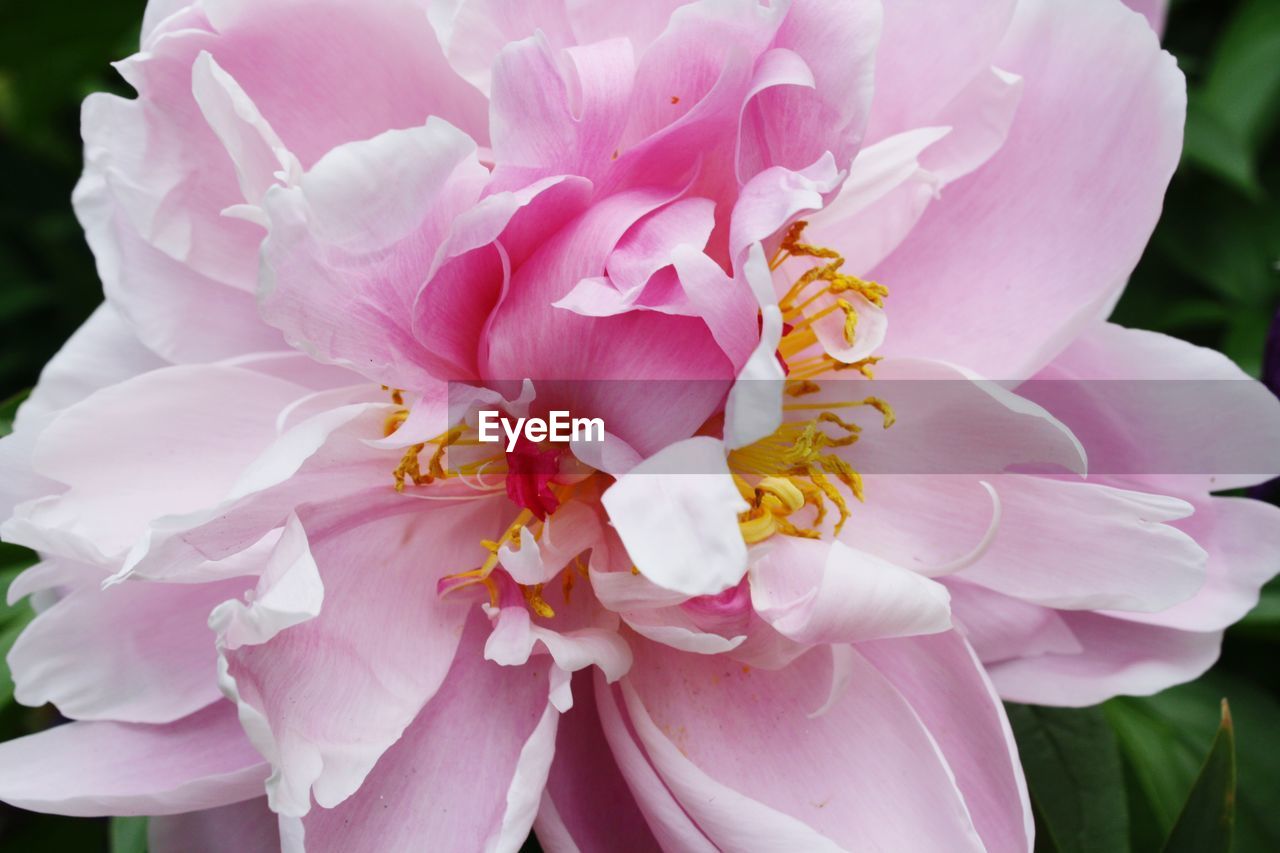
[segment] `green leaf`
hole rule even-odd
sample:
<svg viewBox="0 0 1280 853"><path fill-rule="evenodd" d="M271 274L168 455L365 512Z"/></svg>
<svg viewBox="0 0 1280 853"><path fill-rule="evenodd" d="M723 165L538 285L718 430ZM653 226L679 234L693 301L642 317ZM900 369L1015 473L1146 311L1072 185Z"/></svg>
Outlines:
<svg viewBox="0 0 1280 853"><path fill-rule="evenodd" d="M110 853L147 853L147 843L148 817L113 817L110 822Z"/></svg>
<svg viewBox="0 0 1280 853"><path fill-rule="evenodd" d="M17 410L30 394L30 390L19 393L0 403L0 437L11 434Z"/></svg>
<svg viewBox="0 0 1280 853"><path fill-rule="evenodd" d="M1037 848L1069 853L1104 850L1117 851L1128 850L1128 816L1121 763L1115 736L1100 708L1066 709L1010 704L1007 708L1040 826Z"/></svg>
<svg viewBox="0 0 1280 853"><path fill-rule="evenodd" d="M1233 725L1227 700L1223 698L1221 724L1198 778L1164 847L1165 853L1229 853L1235 824L1237 771Z"/></svg>
<svg viewBox="0 0 1280 853"><path fill-rule="evenodd" d="M6 660L8 653L18 636L36 614L25 600L11 606L5 604L8 588L16 576L35 560L34 554L24 549L9 544L0 544L0 709L12 702L14 686Z"/></svg>
<svg viewBox="0 0 1280 853"><path fill-rule="evenodd" d="M1280 7L1274 0L1252 0L1241 4L1215 46L1212 62L1200 94L1223 120L1255 151L1260 149L1276 120L1280 96Z"/></svg>
<svg viewBox="0 0 1280 853"><path fill-rule="evenodd" d="M1280 813L1275 804L1275 792L1280 790L1280 765L1273 758L1280 753L1280 705L1272 695L1251 682L1216 671L1196 681L1171 689L1152 697L1126 697L1109 701L1103 707L1117 734L1131 787L1130 817L1135 849L1155 849L1171 831L1203 765L1204 749L1220 725L1219 702L1224 696L1231 702L1234 732L1242 747L1236 760L1239 780L1235 834L1235 853L1269 853L1280 848Z"/></svg>
<svg viewBox="0 0 1280 853"><path fill-rule="evenodd" d="M0 625L0 709L13 701L14 686L11 673L6 660L8 654L18 636L34 617L35 613L29 606L24 603L20 605L21 611L16 617L11 617Z"/></svg>
<svg viewBox="0 0 1280 853"><path fill-rule="evenodd" d="M1209 103L1192 96L1188 103L1184 142L1184 155L1187 160L1227 181L1251 198L1257 199L1264 193L1258 181L1253 153L1243 133L1220 116Z"/></svg>

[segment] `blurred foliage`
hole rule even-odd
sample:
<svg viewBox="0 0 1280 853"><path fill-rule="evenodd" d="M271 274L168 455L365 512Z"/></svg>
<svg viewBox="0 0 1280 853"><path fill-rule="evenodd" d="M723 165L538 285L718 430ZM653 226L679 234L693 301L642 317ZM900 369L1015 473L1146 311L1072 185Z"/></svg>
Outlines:
<svg viewBox="0 0 1280 853"><path fill-rule="evenodd" d="M1009 706L1030 785L1041 851L1280 851L1280 680L1273 662L1280 647L1280 586L1273 583L1254 612L1228 633L1221 662L1203 678L1153 697L1115 699L1098 708L1078 710ZM1125 325L1154 329L1221 350L1255 375L1261 367L1264 339L1280 298L1280 148L1274 143L1280 115L1280 0L1175 0L1165 41L1187 75L1190 91L1184 156L1153 239L1114 316ZM7 169L0 191L0 400L34 385L40 368L100 300L100 285L68 200L79 171L78 104L90 90L126 91L107 63L133 51L143 0L69 0L47 4L0 2L0 154ZM72 820L0 808L0 846L4 849L145 850L145 819ZM59 722L55 711L15 705L7 670L0 664L0 739L32 732ZM28 602L0 608L0 658L34 614ZM32 560L23 550L0 545L0 591ZM18 399L0 405L0 434L7 432ZM1230 701L1231 718L1218 715L1222 698Z"/></svg>

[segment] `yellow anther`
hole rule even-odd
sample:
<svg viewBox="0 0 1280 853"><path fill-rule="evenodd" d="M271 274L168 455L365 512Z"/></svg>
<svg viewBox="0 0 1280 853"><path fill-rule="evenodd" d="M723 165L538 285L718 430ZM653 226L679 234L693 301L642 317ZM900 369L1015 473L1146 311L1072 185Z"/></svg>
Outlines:
<svg viewBox="0 0 1280 853"><path fill-rule="evenodd" d="M860 402L863 405L871 406L883 415L883 427L886 429L890 428L896 421L896 415L891 406L883 400L877 397L869 397Z"/></svg>
<svg viewBox="0 0 1280 853"><path fill-rule="evenodd" d="M763 496L770 495L776 498L785 515L801 508L805 502L804 494L790 479L778 477L765 477L756 486L757 493Z"/></svg>
<svg viewBox="0 0 1280 853"><path fill-rule="evenodd" d="M788 381L785 392L788 396L795 397L816 393L821 390L819 385L814 382L805 380L799 381Z"/></svg>
<svg viewBox="0 0 1280 853"><path fill-rule="evenodd" d="M430 482L430 478L422 475L419 466L419 455L425 448L425 444L417 444L407 448L399 464L393 472L396 492L403 492L407 478L412 481L414 485L422 485Z"/></svg>
<svg viewBox="0 0 1280 853"><path fill-rule="evenodd" d="M841 310L845 312L845 320L843 328L843 335L846 343L852 347L856 339L856 328L858 320L858 314L855 308L851 303L844 299L837 299L836 304Z"/></svg>
<svg viewBox="0 0 1280 853"><path fill-rule="evenodd" d="M537 584L532 586L523 586L522 591L530 609L536 614L544 618L554 618L555 612L542 597L541 593L543 588L543 584Z"/></svg>
<svg viewBox="0 0 1280 853"><path fill-rule="evenodd" d="M746 519L740 516L739 525L744 541L748 544L756 544L770 538L778 529L776 516L772 513L766 511L757 510L746 514Z"/></svg>
<svg viewBox="0 0 1280 853"><path fill-rule="evenodd" d="M384 437L392 435L405 421L408 417L409 413L404 409L400 409L388 415L384 422Z"/></svg>

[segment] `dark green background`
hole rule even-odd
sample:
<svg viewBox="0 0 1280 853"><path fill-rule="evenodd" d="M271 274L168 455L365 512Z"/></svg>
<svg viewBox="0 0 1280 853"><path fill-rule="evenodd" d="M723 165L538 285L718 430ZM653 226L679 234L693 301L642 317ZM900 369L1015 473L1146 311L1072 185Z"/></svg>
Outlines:
<svg viewBox="0 0 1280 853"><path fill-rule="evenodd" d="M1040 825L1039 849L1068 851L1157 850L1210 851L1224 849L1221 813L1234 773L1238 771L1235 851L1280 851L1280 598L1274 583L1257 610L1228 634L1221 662L1200 681L1149 699L1119 699L1085 712L1011 707ZM1188 77L1191 92L1185 153L1157 232L1116 314L1119 322L1169 333L1222 350L1255 375L1260 372L1266 335L1280 299L1280 163L1275 131L1280 112L1280 0L1183 0L1171 10L1166 42ZM102 298L91 259L68 201L80 168L78 104L91 90L125 90L107 64L136 48L141 0L65 0L43 3L0 0L0 381L0 401L32 386L42 365ZM34 815L0 807L0 849L140 850L143 827L139 821L88 821ZM13 704L7 670L0 663L0 739L20 735L56 722L52 709L30 709ZM6 650L31 613L26 604L0 609L0 653ZM1230 699L1238 761L1232 766L1231 738L1224 734L1201 776L1218 724L1222 697ZM20 550L0 545L0 590L29 558Z"/></svg>

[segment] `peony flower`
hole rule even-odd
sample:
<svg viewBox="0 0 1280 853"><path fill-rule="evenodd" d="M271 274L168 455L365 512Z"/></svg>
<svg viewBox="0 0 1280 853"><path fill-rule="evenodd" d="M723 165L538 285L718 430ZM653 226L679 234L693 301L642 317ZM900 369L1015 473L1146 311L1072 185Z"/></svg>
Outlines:
<svg viewBox="0 0 1280 853"><path fill-rule="evenodd" d="M48 601L9 656L20 702L55 705L73 723L0 745L0 800L71 815L150 814L152 849L518 849L533 828L544 848L1031 850L1034 825L1001 698L1069 705L1158 689L1199 675L1272 572L1280 531L1273 506L1212 495L1280 472L1267 455L1246 475L1223 454L1189 469L1181 453L1202 438L1193 419L1164 420L1141 395L1097 400L1094 380L1238 380L1220 422L1275 433L1280 404L1216 353L1104 322L1153 227L1181 148L1184 81L1145 19L1112 0L885 4L869 0L613 4L304 0L155 2L148 7L141 52L119 66L139 97L92 96L85 105L86 173L74 196L108 299L50 364L1 447L10 515L2 535L42 555L9 593ZM522 419L561 410L605 423L606 440L485 445L477 434L482 410Z"/></svg>

